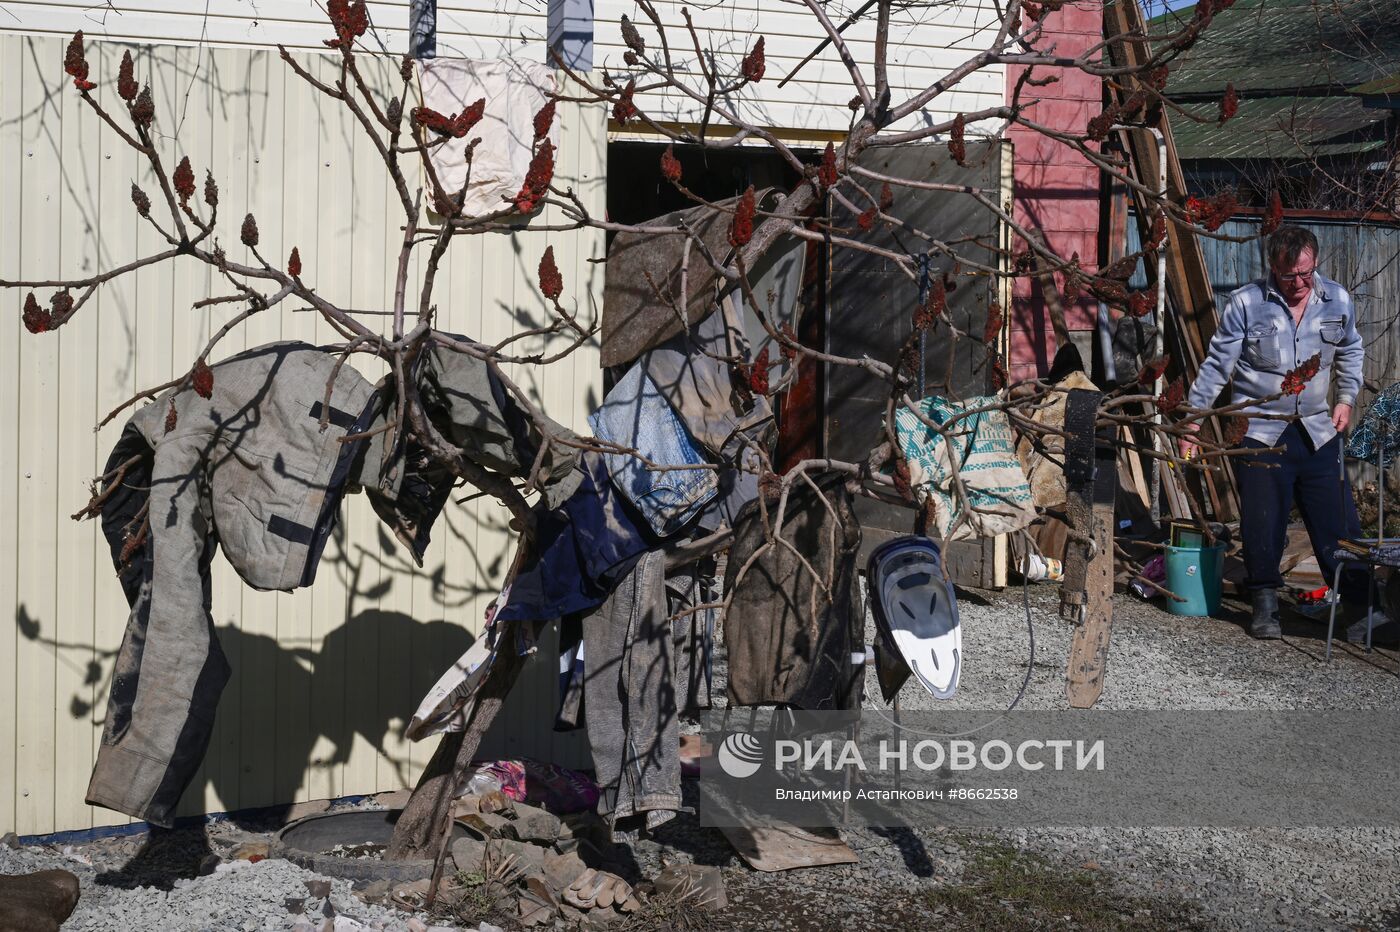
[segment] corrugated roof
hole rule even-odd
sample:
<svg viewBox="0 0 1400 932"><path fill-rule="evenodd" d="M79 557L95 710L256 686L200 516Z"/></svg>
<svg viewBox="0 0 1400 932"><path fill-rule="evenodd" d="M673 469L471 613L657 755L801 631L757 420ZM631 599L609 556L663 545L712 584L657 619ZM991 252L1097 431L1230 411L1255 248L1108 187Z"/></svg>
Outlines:
<svg viewBox="0 0 1400 932"><path fill-rule="evenodd" d="M1400 73L1400 3L1395 0L1240 0L1230 9L1216 15L1195 45L1172 63L1167 93L1173 97L1219 94L1230 81L1241 91L1291 91L1298 88L1351 87ZM1149 32L1155 35L1174 31L1193 17L1193 8L1185 8L1153 18Z"/></svg>
<svg viewBox="0 0 1400 932"><path fill-rule="evenodd" d="M1172 114L1172 131L1179 157L1184 160L1213 159L1302 159L1368 151L1385 145L1383 135L1374 130L1389 118L1388 111L1368 108L1356 97L1272 97L1259 99L1242 99L1236 115L1222 126L1217 124L1218 104L1204 101L1183 106L1185 110L1212 122L1201 124Z"/></svg>

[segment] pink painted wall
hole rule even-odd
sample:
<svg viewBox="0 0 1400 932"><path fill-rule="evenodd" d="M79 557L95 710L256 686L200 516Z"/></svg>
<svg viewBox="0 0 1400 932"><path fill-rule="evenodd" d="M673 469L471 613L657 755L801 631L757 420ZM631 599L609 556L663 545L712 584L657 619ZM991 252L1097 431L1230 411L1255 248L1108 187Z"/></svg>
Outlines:
<svg viewBox="0 0 1400 932"><path fill-rule="evenodd" d="M1098 169L1069 147L1017 125L1009 133L1014 146L1015 216L1026 228L1043 230L1051 247L1066 259L1077 251L1085 268L1096 266L1099 219L1100 182ZM1102 110L1101 80L1073 69L1036 68L1035 77L1057 76L1060 80L1045 87L1026 87L1021 101L1036 101L1025 113L1027 118L1046 126L1082 132L1090 118ZM1009 373L1013 380L1045 374L1056 350L1055 338L1038 286L1023 279L1016 281L1010 323ZM1102 20L1099 0L1069 4L1047 18L1045 39L1037 44L1043 49L1053 44L1057 54L1076 55L1102 40ZM1066 311L1070 330L1092 330L1096 310L1087 300ZM1024 67L1008 67L1007 100Z"/></svg>

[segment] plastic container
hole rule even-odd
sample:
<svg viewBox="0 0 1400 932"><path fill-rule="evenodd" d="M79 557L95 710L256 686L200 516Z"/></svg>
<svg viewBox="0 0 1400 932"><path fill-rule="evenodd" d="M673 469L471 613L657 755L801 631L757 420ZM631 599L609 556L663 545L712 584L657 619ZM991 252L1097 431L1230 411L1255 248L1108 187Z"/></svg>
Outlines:
<svg viewBox="0 0 1400 932"><path fill-rule="evenodd" d="M1166 607L1169 612L1181 616L1210 616L1219 609L1221 601L1225 545L1218 544L1211 546L1165 547L1166 589L1185 600L1184 602L1167 597Z"/></svg>

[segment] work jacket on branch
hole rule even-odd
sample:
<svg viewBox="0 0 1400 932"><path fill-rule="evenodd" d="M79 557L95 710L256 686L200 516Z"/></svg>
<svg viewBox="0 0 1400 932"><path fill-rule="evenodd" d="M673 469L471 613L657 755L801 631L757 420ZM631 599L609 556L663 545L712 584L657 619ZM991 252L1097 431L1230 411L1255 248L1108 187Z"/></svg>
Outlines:
<svg viewBox="0 0 1400 932"><path fill-rule="evenodd" d="M203 758L211 735L216 707L230 670L217 641L210 612L209 564L218 545L246 583L263 590L289 590L309 583L335 519L355 449L339 440L353 429L372 396L372 385L349 365L336 373L325 430L319 424L335 357L302 343L279 343L250 351L213 366L213 391L206 400L189 387L173 395L174 419L167 431L172 396L164 396L132 416L110 458L108 470L135 459L102 507L102 523L132 611L116 662L103 737L86 800L167 827L182 794ZM141 531L143 506L150 530Z"/></svg>

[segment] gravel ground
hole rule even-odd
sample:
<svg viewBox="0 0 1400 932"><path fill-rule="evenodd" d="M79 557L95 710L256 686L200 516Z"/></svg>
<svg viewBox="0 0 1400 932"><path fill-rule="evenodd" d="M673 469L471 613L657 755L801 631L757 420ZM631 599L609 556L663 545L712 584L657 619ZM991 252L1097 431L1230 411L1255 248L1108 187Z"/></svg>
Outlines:
<svg viewBox="0 0 1400 932"><path fill-rule="evenodd" d="M619 871L633 880L654 875L666 863L691 862L721 866L731 904L722 914L633 924L630 929L826 930L939 927L945 929L1091 928L1096 929L1400 929L1400 829L1043 829L962 831L851 829L843 834L861 863L768 875L747 869L720 834L682 816L656 834L616 853ZM1255 642L1242 632L1243 608L1223 620L1177 618L1129 596L1118 596L1102 709L1400 709L1400 657L1385 649L1367 655L1348 645L1337 646L1332 665L1323 664L1319 626L1303 620L1287 623L1283 642ZM79 875L84 890L67 930L280 929L322 927L328 902L344 928L420 929L407 915L361 902L338 880L325 900L309 895L305 882L314 875L275 859L223 868L208 876L176 881L169 891L138 885L193 873L211 852L226 857L241 843L268 837L224 823L181 834L158 855L137 854L143 839L111 839L69 848L0 849L0 874L61 865ZM965 663L958 697L943 708L1005 708L1020 686L1029 652L1019 588L1000 593L960 592ZM1022 708L1065 709L1064 669L1072 627L1058 617L1055 587L1031 590L1037 656ZM901 698L906 710L934 705L928 695L907 686ZM716 663L716 697L723 696L723 663Z"/></svg>
<svg viewBox="0 0 1400 932"><path fill-rule="evenodd" d="M82 891L75 912L63 925L64 932L156 932L201 932L205 930L319 930L328 920L335 932L375 929L390 932L421 932L422 926L410 926L411 914L367 904L353 896L348 882L319 877L282 859L222 861L207 875L199 876L199 865L212 854L230 855L238 843L267 837L239 831L228 825L208 829L178 830L157 840L142 853L146 835L71 846L30 846L15 850L0 845L0 873L17 874L58 867L78 875ZM316 880L329 883L329 895L315 896Z"/></svg>
<svg viewBox="0 0 1400 932"><path fill-rule="evenodd" d="M899 901L919 907L911 915L942 919L935 894L949 884L966 883L965 874L987 850L1022 852L1044 859L1033 866L1061 873L1061 884L1092 872L1100 897L1108 890L1134 900L1132 906L1170 917L1163 929L1190 922L1212 928L1400 928L1400 829L1382 829L1039 828L945 834L922 831L847 830L844 836L861 857L860 865L778 875L753 875L737 869L726 876L741 891L762 886L761 902L783 892L792 905L769 917L733 928L775 929L844 928L842 918L879 917L869 927L886 923L885 904ZM1228 602L1220 619L1181 618L1128 595L1118 595L1105 687L1096 709L1400 709L1400 656L1382 648L1368 655L1352 645L1334 644L1333 663L1322 663L1325 627L1300 617L1285 621L1283 641L1257 642L1245 634L1246 606ZM910 684L900 693L903 709L1005 709L1020 688L1030 654L1020 587L998 592L959 592L964 658L958 697L943 705ZM1058 616L1058 587L1032 587L1030 598L1036 645L1034 665L1021 709L1065 709L1064 670L1073 627ZM883 706L871 673L867 680L867 706ZM722 664L716 664L716 695L722 695ZM1108 919L1103 928L1137 928ZM852 888L868 892L848 905ZM966 928L997 927L971 920ZM728 863L722 849L714 863ZM875 639L870 621L866 641Z"/></svg>

